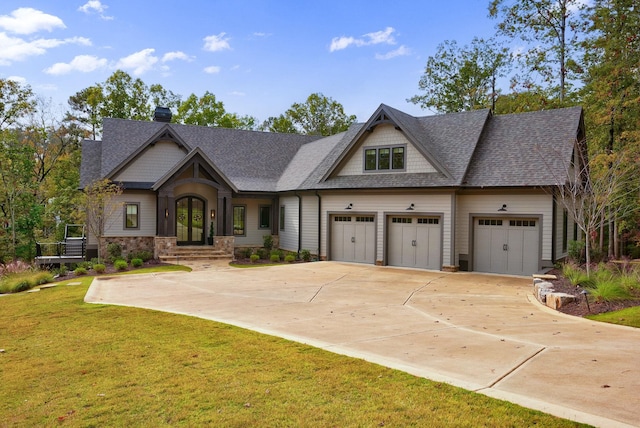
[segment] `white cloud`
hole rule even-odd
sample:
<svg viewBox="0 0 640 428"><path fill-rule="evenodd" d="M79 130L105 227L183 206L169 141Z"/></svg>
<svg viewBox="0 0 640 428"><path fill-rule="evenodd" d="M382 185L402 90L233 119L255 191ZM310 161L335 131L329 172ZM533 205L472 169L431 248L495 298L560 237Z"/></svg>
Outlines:
<svg viewBox="0 0 640 428"><path fill-rule="evenodd" d="M158 57L154 56L155 49L151 48L147 48L120 59L116 64L116 68L127 70L133 70L133 75L140 75L152 69L154 65L158 62Z"/></svg>
<svg viewBox="0 0 640 428"><path fill-rule="evenodd" d="M203 39L205 43L204 48L205 50L213 52L224 50L231 49L229 42L230 38L225 38L226 33L224 32L217 35L212 35L208 36Z"/></svg>
<svg viewBox="0 0 640 428"><path fill-rule="evenodd" d="M21 38L12 37L3 32L0 32L0 46L3 46L0 50L0 65L10 65L16 61L22 61L31 56L43 55L49 49L68 44L76 44L86 46L90 46L91 42L88 38L76 37L64 39L36 39L28 41Z"/></svg>
<svg viewBox="0 0 640 428"><path fill-rule="evenodd" d="M169 52L164 54L161 61L164 62L162 63L176 60L193 61L193 57L188 56L186 53L179 51L175 51L173 52Z"/></svg>
<svg viewBox="0 0 640 428"><path fill-rule="evenodd" d="M89 0L87 3L77 9L86 14L99 13L101 18L105 20L112 20L114 17L105 15L105 12L108 6L103 4L98 0Z"/></svg>
<svg viewBox="0 0 640 428"><path fill-rule="evenodd" d="M7 80L11 80L20 84L21 85L25 85L27 84L27 80L25 77L19 76L9 76L5 79Z"/></svg>
<svg viewBox="0 0 640 428"><path fill-rule="evenodd" d="M379 60L387 60L400 56L406 56L411 54L411 50L402 44L399 48L392 51L388 52L385 54L377 54L376 53L375 58Z"/></svg>
<svg viewBox="0 0 640 428"><path fill-rule="evenodd" d="M77 71L85 73L91 72L104 67L107 65L107 60L103 58L99 58L91 55L78 55L69 63L57 63L44 70L45 73L55 75L67 74L73 71Z"/></svg>
<svg viewBox="0 0 640 428"><path fill-rule="evenodd" d="M357 47L380 44L387 44L394 45L396 42L393 36L395 29L391 27L388 27L384 30L365 34L359 38L355 38L351 36L336 37L332 39L329 50L332 52L345 49L348 47L353 45Z"/></svg>
<svg viewBox="0 0 640 428"><path fill-rule="evenodd" d="M216 74L220 72L221 71L221 67L217 66L209 66L205 68L204 67L204 72L210 74Z"/></svg>
<svg viewBox="0 0 640 428"><path fill-rule="evenodd" d="M9 15L0 15L0 27L11 33L20 34L31 34L36 32L45 30L50 32L57 28L67 28L62 20L57 17L32 8L20 8L15 10Z"/></svg>

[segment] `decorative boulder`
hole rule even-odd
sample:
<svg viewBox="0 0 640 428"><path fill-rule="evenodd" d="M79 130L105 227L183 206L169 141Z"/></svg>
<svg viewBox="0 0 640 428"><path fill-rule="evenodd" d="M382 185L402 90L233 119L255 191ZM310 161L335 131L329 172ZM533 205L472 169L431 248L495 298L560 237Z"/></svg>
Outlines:
<svg viewBox="0 0 640 428"><path fill-rule="evenodd" d="M555 310L559 309L563 306L567 304L575 301L575 296L565 293L560 293L552 292L546 295L546 305L551 308Z"/></svg>

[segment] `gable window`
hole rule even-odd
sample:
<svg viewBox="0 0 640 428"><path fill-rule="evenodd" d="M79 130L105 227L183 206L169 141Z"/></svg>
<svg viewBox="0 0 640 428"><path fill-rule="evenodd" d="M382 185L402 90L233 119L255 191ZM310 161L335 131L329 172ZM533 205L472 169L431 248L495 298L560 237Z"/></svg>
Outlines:
<svg viewBox="0 0 640 428"><path fill-rule="evenodd" d="M394 146L390 147L366 148L364 152L364 167L365 171L380 171L401 170L405 169L405 146Z"/></svg>
<svg viewBox="0 0 640 428"><path fill-rule="evenodd" d="M124 229L139 229L139 203L125 203L124 208Z"/></svg>
<svg viewBox="0 0 640 428"><path fill-rule="evenodd" d="M245 222L246 224L246 207L241 205L233 206L233 232L234 236L246 236Z"/></svg>
<svg viewBox="0 0 640 428"><path fill-rule="evenodd" d="M263 205L259 206L259 228L262 229L269 229L271 226L271 206L266 205Z"/></svg>

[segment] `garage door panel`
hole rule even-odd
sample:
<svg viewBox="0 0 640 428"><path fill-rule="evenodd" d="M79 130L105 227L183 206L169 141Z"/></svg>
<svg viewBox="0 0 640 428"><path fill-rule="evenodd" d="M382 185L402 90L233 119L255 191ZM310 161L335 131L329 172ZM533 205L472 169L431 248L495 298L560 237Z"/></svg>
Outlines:
<svg viewBox="0 0 640 428"><path fill-rule="evenodd" d="M412 267L432 269L441 269L441 228L440 219L436 217L408 217L391 216L389 222L387 244L388 264L394 266Z"/></svg>
<svg viewBox="0 0 640 428"><path fill-rule="evenodd" d="M373 216L336 215L331 217L331 260L354 262L358 262L375 263L375 220Z"/></svg>
<svg viewBox="0 0 640 428"><path fill-rule="evenodd" d="M536 219L482 218L474 220L474 264L473 269L477 271L496 273L504 273L520 275L528 275L538 271L539 259L539 223Z"/></svg>

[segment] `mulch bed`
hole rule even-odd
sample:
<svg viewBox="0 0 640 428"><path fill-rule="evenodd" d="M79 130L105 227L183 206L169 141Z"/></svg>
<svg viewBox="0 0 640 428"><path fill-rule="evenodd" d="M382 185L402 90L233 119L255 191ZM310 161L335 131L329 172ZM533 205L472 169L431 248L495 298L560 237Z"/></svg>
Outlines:
<svg viewBox="0 0 640 428"><path fill-rule="evenodd" d="M576 296L576 300L561 307L558 311L567 314L582 317L589 315L615 311L636 306L640 306L640 299L636 300L628 300L613 302L597 302L589 301L588 307L584 296L581 293L583 289L572 285L567 279L563 277L560 270L555 269L547 273L558 276L556 280L549 280L554 286L555 291L570 294Z"/></svg>

